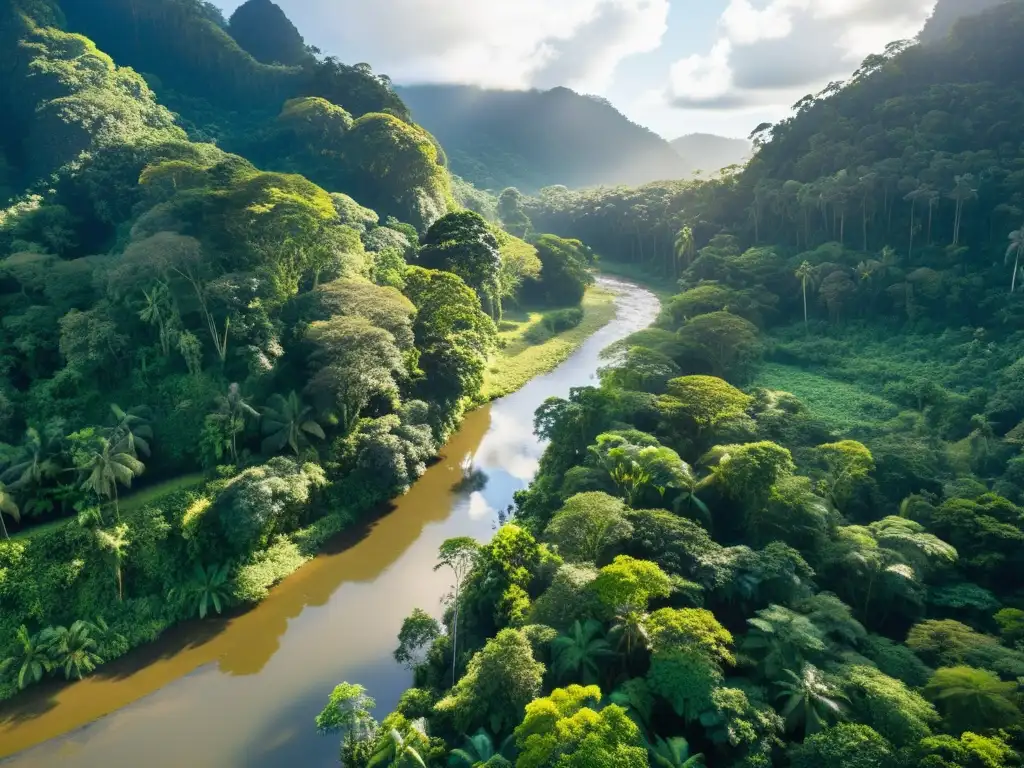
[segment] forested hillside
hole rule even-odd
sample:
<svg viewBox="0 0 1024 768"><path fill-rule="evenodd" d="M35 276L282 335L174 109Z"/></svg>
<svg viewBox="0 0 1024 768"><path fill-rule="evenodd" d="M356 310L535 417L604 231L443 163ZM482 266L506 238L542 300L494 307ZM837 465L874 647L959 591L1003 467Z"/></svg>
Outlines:
<svg viewBox="0 0 1024 768"><path fill-rule="evenodd" d="M639 184L665 178L683 178L688 169L663 139L647 129L633 123L602 98L580 95L564 87L543 91L503 91L452 85L401 86L397 89L416 120L438 137L447 151L453 172L480 188L497 191L510 186L530 193L553 183L574 187L619 184Z"/></svg>
<svg viewBox="0 0 1024 768"><path fill-rule="evenodd" d="M490 543L450 540L439 549L438 566L451 569L454 590L442 623L419 611L405 620L394 657L413 668L416 685L378 727L358 686L338 686L317 725L342 731L345 765L401 747L435 764L545 766L723 766L727 768L1004 768L1021 765L1024 752L1023 546L1024 542L1024 333L1021 329L1024 236L1024 79L1017 42L1024 31L1024 3L1010 2L959 21L950 37L924 44L896 43L866 61L850 79L800 101L790 119L755 130L756 155L745 169L712 180L576 191L557 185L516 203L520 224L582 239L611 267L644 276L672 292L657 323L609 349L599 383L550 400L535 415L537 432L550 441L535 479Z"/></svg>
<svg viewBox="0 0 1024 768"><path fill-rule="evenodd" d="M272 585L310 559L324 541L410 487L470 406L479 403L486 370L496 354L504 306L523 301L560 310L542 319L551 334L580 322L591 256L582 244L547 235L532 246L457 205L436 139L416 124L384 76L316 56L272 3L252 1L227 24L211 5L193 0L121 1L4 0L0 6L0 195L0 639L0 699L52 675L77 679L182 620L261 600ZM228 34L232 32L269 63L259 63Z"/></svg>
<svg viewBox="0 0 1024 768"><path fill-rule="evenodd" d="M961 18L979 14L984 11L1002 4L1008 0L939 0L931 16L918 36L918 40L923 43L939 42L946 39Z"/></svg>

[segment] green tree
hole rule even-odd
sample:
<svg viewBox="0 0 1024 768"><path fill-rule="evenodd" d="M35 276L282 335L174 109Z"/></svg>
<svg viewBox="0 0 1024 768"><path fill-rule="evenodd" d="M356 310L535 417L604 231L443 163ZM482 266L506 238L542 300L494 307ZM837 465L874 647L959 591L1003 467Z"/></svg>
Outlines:
<svg viewBox="0 0 1024 768"><path fill-rule="evenodd" d="M710 376L687 376L674 379L668 382L666 395L659 400L659 410L673 420L680 419L680 433L694 428L698 437L704 432L729 419L741 416L752 403L754 399L719 378Z"/></svg>
<svg viewBox="0 0 1024 768"><path fill-rule="evenodd" d="M991 671L964 666L938 668L923 690L923 695L934 704L942 716L947 730L952 733L959 734L965 731L983 731L988 729L1009 727L1022 724L1022 715L1015 701L1016 684L1003 682Z"/></svg>
<svg viewBox="0 0 1024 768"><path fill-rule="evenodd" d="M855 665L843 669L844 686L850 697L852 718L871 726L896 747L900 748L912 745L931 735L931 727L938 723L939 718L934 708L922 696L899 681L868 665Z"/></svg>
<svg viewBox="0 0 1024 768"><path fill-rule="evenodd" d="M783 701L781 714L786 720L787 726L792 732L802 725L805 737L810 736L820 731L828 725L844 717L843 703L846 697L826 681L820 670L811 664L805 664L799 674L790 669L782 669L782 677L776 683L778 690L776 698Z"/></svg>
<svg viewBox="0 0 1024 768"><path fill-rule="evenodd" d="M672 581L657 564L650 561L641 560L625 555L615 557L612 563L600 569L598 576L592 583L591 588L603 605L611 612L626 605L639 610L645 610L650 600L668 596L672 589Z"/></svg>
<svg viewBox="0 0 1024 768"><path fill-rule="evenodd" d="M369 750L359 750L360 745L365 745L376 736L378 726L370 711L377 705L374 699L366 695L366 689L361 685L342 682L333 689L324 708L316 717L315 723L319 734L342 734L342 752L351 754L361 752L369 759Z"/></svg>
<svg viewBox="0 0 1024 768"><path fill-rule="evenodd" d="M137 406L126 411L115 404L110 404L110 410L116 422L109 432L108 439L113 445L124 445L127 452L137 457L140 453L148 458L151 454L149 441L153 439L153 430L151 425L149 408L145 406Z"/></svg>
<svg viewBox="0 0 1024 768"><path fill-rule="evenodd" d="M709 453L708 458L716 462L713 467L714 482L729 497L742 502L750 508L759 506L767 501L772 488L782 479L792 474L795 468L790 451L768 440L749 444L717 446Z"/></svg>
<svg viewBox="0 0 1024 768"><path fill-rule="evenodd" d="M703 609L687 608L681 609L663 608L651 614L647 623L652 648L655 653L663 653L685 651L702 655L717 664L731 664L735 662L731 649L733 638L732 634L720 624L710 611Z"/></svg>
<svg viewBox="0 0 1024 768"><path fill-rule="evenodd" d="M8 483L13 488L35 488L47 481L57 478L63 469L60 460L60 443L63 439L61 427L63 423L58 420L47 425L42 432L33 427L29 427L18 452L0 475L0 482Z"/></svg>
<svg viewBox="0 0 1024 768"><path fill-rule="evenodd" d="M674 263L673 276L677 278L681 270L679 265L681 264L683 269L687 268L693 260L695 243L692 229L688 226L680 229L675 238L674 245L674 254L675 258Z"/></svg>
<svg viewBox="0 0 1024 768"><path fill-rule="evenodd" d="M533 700L526 706L525 716L513 733L521 753L516 762L517 768L553 768L558 765L567 768L595 768L599 766L614 766L624 768L645 768L648 764L639 729L627 716L625 710L614 704L598 709L601 693L597 686L570 685L566 688L555 689L549 696Z"/></svg>
<svg viewBox="0 0 1024 768"><path fill-rule="evenodd" d="M115 444L109 439L90 429L85 429L68 437L72 444L71 453L76 468L80 473L82 487L91 491L101 499L113 500L115 509L115 518L119 520L119 512L117 486L121 485L130 488L133 479L144 472L145 466L131 451L126 440L122 440Z"/></svg>
<svg viewBox="0 0 1024 768"><path fill-rule="evenodd" d="M518 238L526 238L531 228L531 223L523 207L523 196L519 190L514 187L508 187L498 195L497 210L499 218L504 228L514 236Z"/></svg>
<svg viewBox="0 0 1024 768"><path fill-rule="evenodd" d="M441 627L438 621L421 609L417 608L404 620L398 636L399 644L393 655L395 660L407 668L412 669L426 661L426 652L432 643L442 634Z"/></svg>
<svg viewBox="0 0 1024 768"><path fill-rule="evenodd" d="M264 436L260 449L265 453L276 453L288 445L298 457L303 448L309 445L309 435L324 441L326 436L322 428L314 418L312 407L303 405L294 389L286 398L278 394L273 395L263 409L260 424Z"/></svg>
<svg viewBox="0 0 1024 768"><path fill-rule="evenodd" d="M682 345L683 359L703 364L712 376L727 378L740 375L760 356L762 349L757 328L749 321L725 311L719 311L691 318L678 332L678 341Z"/></svg>
<svg viewBox="0 0 1024 768"><path fill-rule="evenodd" d="M601 662L614 655L609 643L602 635L602 625L597 621L592 619L582 623L577 620L572 626L568 635L562 635L554 639L551 643L553 657L552 670L557 677L562 680L577 679L585 685L589 685L599 682L601 675Z"/></svg>
<svg viewBox="0 0 1024 768"><path fill-rule="evenodd" d="M470 210L447 214L432 225L424 238L418 259L424 268L451 271L458 275L477 293L486 312L493 318L500 319L501 313L498 282L501 265L500 247L497 240L482 217Z"/></svg>
<svg viewBox="0 0 1024 768"><path fill-rule="evenodd" d="M758 611L756 616L747 620L750 629L739 644L742 652L757 662L760 673L770 682L784 679L784 670L800 670L806 662L826 649L822 631L806 617L780 605L772 605L765 609Z"/></svg>
<svg viewBox="0 0 1024 768"><path fill-rule="evenodd" d="M97 529L95 533L97 543L101 551L105 553L114 568L118 588L118 600L123 602L123 564L127 554L127 550L131 543L128 537L129 529L127 525L122 523L115 526L109 530Z"/></svg>
<svg viewBox="0 0 1024 768"><path fill-rule="evenodd" d="M841 723L811 736L803 744L791 749L790 764L793 768L821 768L825 766L832 768L893 768L895 756L890 744L869 726L849 723Z"/></svg>
<svg viewBox="0 0 1024 768"><path fill-rule="evenodd" d="M18 506L4 484L0 481L0 528L2 528L5 539L10 539L5 522L3 520L4 515L8 515L17 522L20 522L20 511Z"/></svg>
<svg viewBox="0 0 1024 768"><path fill-rule="evenodd" d="M450 569L455 580L454 587L454 613L452 627L452 673L454 686L457 670L457 655L458 627L462 588L466 577L476 564L480 554L480 548L477 542L470 537L456 537L444 541L439 550L438 561L434 567L435 572L442 568Z"/></svg>
<svg viewBox="0 0 1024 768"><path fill-rule="evenodd" d="M566 500L561 509L554 515L545 532L545 538L557 546L560 554L571 561L584 562L596 562L605 550L627 538L632 532L632 526L625 517L626 505L620 500L601 492L587 492L574 495Z"/></svg>
<svg viewBox="0 0 1024 768"><path fill-rule="evenodd" d="M6 673L16 669L16 679L19 690L23 690L29 685L40 682L45 674L50 672L53 668L53 662L51 658L48 639L42 633L30 634L26 626L22 624L15 633L15 651L13 655L5 659L0 664L0 672Z"/></svg>
<svg viewBox="0 0 1024 768"><path fill-rule="evenodd" d="M97 642L91 635L91 627L88 622L78 620L68 628L61 626L44 630L39 639L46 644L52 661L55 666L63 669L66 680L80 680L83 676L92 672L99 665L103 663L103 659L99 656Z"/></svg>
<svg viewBox="0 0 1024 768"><path fill-rule="evenodd" d="M864 482L875 469L874 459L869 449L860 442L852 440L844 440L839 442L820 445L815 450L828 469L824 486L827 496L839 509L843 508L860 484Z"/></svg>
<svg viewBox="0 0 1024 768"><path fill-rule="evenodd" d="M417 747L428 741L425 730L425 722L421 719L412 722L408 732L404 735L396 728L392 728L385 734L379 747L373 754L367 764L367 768L372 768L376 766L391 768L401 768L408 765L413 765L427 768L426 764Z"/></svg>
<svg viewBox="0 0 1024 768"><path fill-rule="evenodd" d="M238 462L237 436L244 431L247 418L259 418L259 412L250 405L243 395L238 383L234 382L229 385L227 393L216 398L216 410L211 415L221 426L222 433L224 434L232 463Z"/></svg>
<svg viewBox="0 0 1024 768"><path fill-rule="evenodd" d="M504 628L471 658L466 673L449 693L435 706L438 712L451 714L456 728L465 732L486 724L492 733L501 734L521 720L524 709L539 693L545 665L534 660L529 641L521 631Z"/></svg>
<svg viewBox="0 0 1024 768"><path fill-rule="evenodd" d="M169 598L173 600L179 597L190 603L190 607L201 619L205 619L211 605L218 614L232 602L233 586L229 579L230 564L204 566L196 562L191 576L183 586L174 588L169 592Z"/></svg>

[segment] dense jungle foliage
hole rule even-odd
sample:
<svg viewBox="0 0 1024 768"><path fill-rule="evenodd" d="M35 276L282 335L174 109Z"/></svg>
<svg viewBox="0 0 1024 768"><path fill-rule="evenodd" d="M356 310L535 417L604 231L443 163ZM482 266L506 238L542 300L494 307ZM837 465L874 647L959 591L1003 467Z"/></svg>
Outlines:
<svg viewBox="0 0 1024 768"><path fill-rule="evenodd" d="M0 634L0 699L51 675L77 679L183 619L263 599L269 587L309 559L326 539L408 489L480 394L488 361L496 352L503 305L525 299L573 325L583 313L571 311L591 282L592 255L581 243L546 234L530 244L457 204L437 141L415 123L385 77L318 56L271 2L252 0L226 22L211 5L193 0L66 2L4 0L0 5L0 198Z"/></svg>
<svg viewBox="0 0 1024 768"><path fill-rule="evenodd" d="M419 610L405 620L394 657L414 670L415 685L380 724L366 691L356 684L339 684L316 723L322 732L341 732L344 765L689 766L832 768L997 768L1020 765L1024 749L1024 562L1024 514L1021 260L1024 253L1024 71L1018 66L1024 4L1015 0L959 22L950 35L924 44L896 43L866 61L851 79L800 101L791 119L755 130L756 155L747 167L707 182L577 191L549 187L533 198L503 192L502 219L510 229L552 231L673 289L656 324L611 348L599 384L546 402L536 415L536 431L549 442L535 480L489 543L456 538L442 545L436 565L451 572L453 588L442 622Z"/></svg>

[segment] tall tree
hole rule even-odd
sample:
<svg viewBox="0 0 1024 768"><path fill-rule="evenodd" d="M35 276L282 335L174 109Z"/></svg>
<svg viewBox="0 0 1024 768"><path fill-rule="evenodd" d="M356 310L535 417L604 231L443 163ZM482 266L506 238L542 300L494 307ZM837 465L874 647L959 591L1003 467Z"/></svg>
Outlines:
<svg viewBox="0 0 1024 768"><path fill-rule="evenodd" d="M98 529L95 533L97 542L101 550L107 554L114 569L118 588L118 600L123 602L123 563L126 557L127 549L131 543L128 537L129 530L127 524L120 524L109 530Z"/></svg>
<svg viewBox="0 0 1024 768"><path fill-rule="evenodd" d="M1009 237L1010 243L1006 252L1006 261L1010 259L1011 253L1014 257L1014 261L1013 272L1011 282L1011 293L1015 292L1015 286L1019 271L1019 264L1021 255L1024 254L1024 225L1021 228L1010 233Z"/></svg>
<svg viewBox="0 0 1024 768"><path fill-rule="evenodd" d="M814 269L808 261L804 261L796 271L795 275L798 280L800 280L803 300L803 311L805 330L807 329L808 325L807 292L808 284L815 274Z"/></svg>
<svg viewBox="0 0 1024 768"><path fill-rule="evenodd" d="M454 686L457 672L457 655L458 627L461 597L461 590L466 577L475 565L480 555L480 546L472 537L456 537L444 541L440 547L437 564L433 567L435 571L445 567L451 570L455 579L454 590L454 611L452 627L453 640L452 645L452 678Z"/></svg>
<svg viewBox="0 0 1024 768"><path fill-rule="evenodd" d="M81 474L83 487L89 489L100 498L112 499L115 507L115 516L119 521L118 484L130 488L133 479L144 472L145 466L129 449L127 441L123 440L114 445L109 438L97 434L90 430L85 430L71 437L82 436L73 444L72 453L76 468Z"/></svg>

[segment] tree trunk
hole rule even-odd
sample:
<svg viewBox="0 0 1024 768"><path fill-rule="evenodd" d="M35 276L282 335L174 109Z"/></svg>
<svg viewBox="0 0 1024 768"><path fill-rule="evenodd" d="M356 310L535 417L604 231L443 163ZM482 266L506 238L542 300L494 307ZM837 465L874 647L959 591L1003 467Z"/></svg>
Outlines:
<svg viewBox="0 0 1024 768"><path fill-rule="evenodd" d="M802 288L803 298L803 307L805 326L805 333L809 332L808 331L808 317L807 302L806 283L806 279L804 279Z"/></svg>
<svg viewBox="0 0 1024 768"><path fill-rule="evenodd" d="M915 203L912 200L910 231L910 239L908 260L912 263L913 252L914 236L915 214Z"/></svg>
<svg viewBox="0 0 1024 768"><path fill-rule="evenodd" d="M6 525L3 519L3 514L4 513L0 512L0 528L2 528L5 539L9 541L10 537Z"/></svg>
<svg viewBox="0 0 1024 768"><path fill-rule="evenodd" d="M1011 282L1011 293L1015 293L1015 288L1016 278L1018 273L1018 269L1019 259L1022 248L1018 247L1016 250L1015 263L1014 262L1013 274Z"/></svg>
<svg viewBox="0 0 1024 768"><path fill-rule="evenodd" d="M453 623L453 673L452 673L453 687L456 683L457 657L457 633L459 613L460 581L457 577L456 584L456 592L455 609Z"/></svg>

